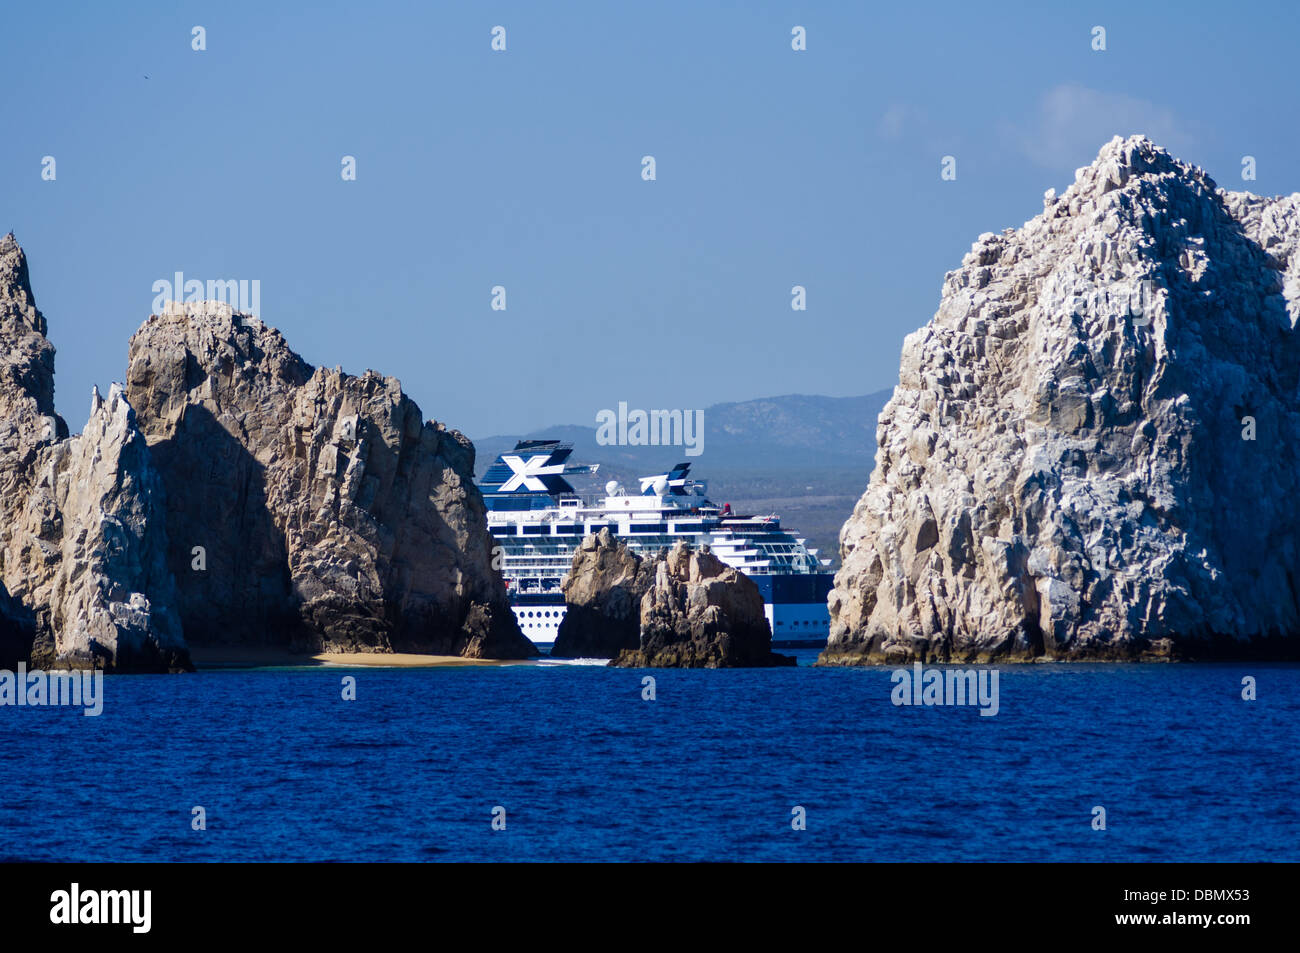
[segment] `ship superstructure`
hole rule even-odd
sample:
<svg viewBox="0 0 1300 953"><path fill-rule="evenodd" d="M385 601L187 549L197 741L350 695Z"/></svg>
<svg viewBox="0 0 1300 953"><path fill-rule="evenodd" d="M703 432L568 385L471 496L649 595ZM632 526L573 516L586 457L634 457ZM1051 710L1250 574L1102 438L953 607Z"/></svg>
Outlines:
<svg viewBox="0 0 1300 953"><path fill-rule="evenodd" d="M500 548L500 564L522 632L540 646L553 643L565 611L561 583L583 538L606 527L643 558L651 558L661 549L685 539L697 547L707 545L719 559L749 575L763 595L775 646L823 646L830 630L827 597L833 575L806 541L781 528L777 515L740 515L707 499L707 483L690 478L690 463L679 463L668 472L640 478L635 488L607 481L604 495L589 501L574 490L565 475L595 473L598 465L570 465L572 445L552 440L520 441L510 453L502 453L486 472L480 484L488 512L489 529Z"/></svg>

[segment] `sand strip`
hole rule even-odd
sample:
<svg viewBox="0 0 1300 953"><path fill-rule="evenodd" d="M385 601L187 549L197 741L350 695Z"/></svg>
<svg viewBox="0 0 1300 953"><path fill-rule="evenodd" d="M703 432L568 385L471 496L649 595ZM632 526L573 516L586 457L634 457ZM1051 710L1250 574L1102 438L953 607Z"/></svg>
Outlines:
<svg viewBox="0 0 1300 953"><path fill-rule="evenodd" d="M511 664L505 660L473 659L455 656L396 653L322 653L312 657L315 661L332 665L394 667L467 666L486 666Z"/></svg>
<svg viewBox="0 0 1300 953"><path fill-rule="evenodd" d="M310 655L293 653L273 647L231 646L210 646L191 648L191 657L196 669L331 666L356 667L401 667L476 666L510 664L506 661L471 659L456 656L401 653L351 653L335 652Z"/></svg>

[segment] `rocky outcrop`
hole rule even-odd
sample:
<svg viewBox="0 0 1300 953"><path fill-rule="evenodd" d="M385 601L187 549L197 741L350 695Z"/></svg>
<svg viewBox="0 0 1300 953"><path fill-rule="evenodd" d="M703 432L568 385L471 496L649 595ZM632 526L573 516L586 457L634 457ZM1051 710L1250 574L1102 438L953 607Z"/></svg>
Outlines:
<svg viewBox="0 0 1300 953"><path fill-rule="evenodd" d="M12 233L0 239L0 505L4 510L0 533L0 603L0 669L12 670L18 661L28 661L34 636L35 619L32 609L10 595L4 581L13 575L4 557L13 544L15 517L25 509L36 458L42 446L67 435L66 427L54 412L54 349L47 337L47 325L32 296L26 260Z"/></svg>
<svg viewBox="0 0 1300 953"><path fill-rule="evenodd" d="M958 270L947 274L938 313L904 343L899 384L879 420L876 464L867 489L841 534L842 567L829 600L833 624L823 663L925 660L1178 658L1296 654L1300 629L1300 509L1295 506L1300 480L1300 341L1293 326L1300 311L1300 196L1270 200L1222 191L1206 174L1137 137L1109 142L1062 196L1047 192L1042 213L1018 229L980 236Z"/></svg>
<svg viewBox="0 0 1300 953"><path fill-rule="evenodd" d="M30 661L38 667L102 667L112 671L169 671L190 668L175 602L174 583L166 562L166 524L161 481L151 463L147 443L135 424L134 413L116 383L105 400L94 391L90 416L83 433L50 446L39 459L35 485L19 528L34 545L21 553L32 570L26 592L35 604L49 607L36 613L42 630L53 634L53 644L38 638ZM59 554L47 583L39 572L55 546Z"/></svg>
<svg viewBox="0 0 1300 953"><path fill-rule="evenodd" d="M67 436L67 426L54 411L54 348L48 339L46 320L37 308L31 290L26 259L13 234L0 238L0 496L8 516L19 511L31 484L37 456L42 448Z"/></svg>
<svg viewBox="0 0 1300 953"><path fill-rule="evenodd" d="M564 658L613 658L625 650L636 651L640 646L640 610L642 598L654 581L654 563L645 562L605 528L597 535L588 535L573 556L571 567L563 583L566 611L551 651L552 656Z"/></svg>
<svg viewBox="0 0 1300 953"><path fill-rule="evenodd" d="M771 652L771 630L765 615L763 598L754 582L707 551L696 552L683 540L670 551L662 552L648 568L655 581L642 598L640 612L640 644L636 650L623 650L611 664L616 667L675 667L692 668L763 667L795 664L796 659Z"/></svg>
<svg viewBox="0 0 1300 953"><path fill-rule="evenodd" d="M290 349L279 332L222 304L181 305L149 318L130 340L127 386L169 494L170 564L177 580L186 635L191 644L248 643L318 651L425 652L483 658L525 658L537 652L518 629L501 577L492 565L492 547L481 496L472 481L473 447L466 437L424 418L397 381L369 371L357 378L334 369L312 367Z"/></svg>
<svg viewBox="0 0 1300 953"><path fill-rule="evenodd" d="M164 559L166 532L160 482L130 407L116 385L105 402L95 392L86 429L73 438L53 409L53 348L46 337L46 323L34 304L24 255L11 235L0 241L0 333L6 357L0 371L0 478L4 515L0 539L0 641L7 646L2 653L44 669L97 667L112 671L169 671L189 668L189 660L174 606L174 585Z"/></svg>

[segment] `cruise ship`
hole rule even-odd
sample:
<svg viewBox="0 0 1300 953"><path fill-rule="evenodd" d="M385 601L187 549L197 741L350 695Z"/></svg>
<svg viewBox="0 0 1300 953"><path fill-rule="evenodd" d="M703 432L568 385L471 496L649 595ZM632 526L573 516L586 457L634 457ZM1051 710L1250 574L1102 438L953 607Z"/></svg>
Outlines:
<svg viewBox="0 0 1300 953"><path fill-rule="evenodd" d="M566 476L595 473L599 465L571 465L572 445L552 440L524 440L495 460L480 482L491 532L499 546L500 564L522 632L542 648L553 643L566 610L560 586L584 537L607 527L643 559L684 539L697 548L706 544L719 559L743 572L757 584L763 596L775 647L824 647L830 630L827 597L834 575L805 540L781 528L778 516L733 514L729 503L719 507L708 500L706 482L690 478L690 463L679 463L669 472L640 478L635 488L607 481L604 495L591 500L576 492Z"/></svg>

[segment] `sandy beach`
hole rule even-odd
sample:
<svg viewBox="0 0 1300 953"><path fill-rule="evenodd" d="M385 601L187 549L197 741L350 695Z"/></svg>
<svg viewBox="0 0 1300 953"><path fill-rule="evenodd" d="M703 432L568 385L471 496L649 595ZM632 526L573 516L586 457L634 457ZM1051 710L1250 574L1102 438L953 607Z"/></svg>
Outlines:
<svg viewBox="0 0 1300 953"><path fill-rule="evenodd" d="M489 666L511 664L511 660L497 660L471 659L458 656L432 655L401 653L323 653L311 657L322 664L352 666L405 667L452 666Z"/></svg>
<svg viewBox="0 0 1300 953"><path fill-rule="evenodd" d="M192 647L191 657L196 669L328 666L353 667L404 667L467 666L486 666L511 664L507 661L471 659L458 656L400 653L348 653L334 652L309 655L292 653L281 649L237 646L217 646L213 647Z"/></svg>

